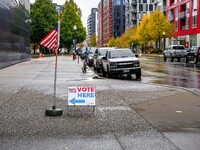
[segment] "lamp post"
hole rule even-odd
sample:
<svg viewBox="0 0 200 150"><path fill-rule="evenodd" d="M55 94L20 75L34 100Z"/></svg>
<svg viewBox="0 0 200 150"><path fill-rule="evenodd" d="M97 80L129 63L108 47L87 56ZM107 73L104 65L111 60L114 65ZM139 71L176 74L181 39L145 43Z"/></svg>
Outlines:
<svg viewBox="0 0 200 150"><path fill-rule="evenodd" d="M75 24L73 28L74 30L74 49L76 53L76 34L77 26ZM78 53L78 64L79 62L79 51Z"/></svg>
<svg viewBox="0 0 200 150"><path fill-rule="evenodd" d="M165 51L165 34L166 34L164 30L163 33L163 47Z"/></svg>

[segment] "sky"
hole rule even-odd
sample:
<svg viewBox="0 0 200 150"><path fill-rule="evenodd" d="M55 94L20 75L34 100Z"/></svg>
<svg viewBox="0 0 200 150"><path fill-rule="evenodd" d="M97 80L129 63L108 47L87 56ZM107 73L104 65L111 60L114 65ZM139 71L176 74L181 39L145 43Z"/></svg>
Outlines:
<svg viewBox="0 0 200 150"><path fill-rule="evenodd" d="M98 2L99 4L100 0L74 0L74 1L78 6L81 10L82 12L82 17L81 19L84 27L87 27L87 19L90 14L91 14L91 9L93 8L97 8L98 6ZM53 3L57 3L58 5L62 5L64 4L66 0L53 0ZM31 3L33 3L36 1L34 0L30 0Z"/></svg>

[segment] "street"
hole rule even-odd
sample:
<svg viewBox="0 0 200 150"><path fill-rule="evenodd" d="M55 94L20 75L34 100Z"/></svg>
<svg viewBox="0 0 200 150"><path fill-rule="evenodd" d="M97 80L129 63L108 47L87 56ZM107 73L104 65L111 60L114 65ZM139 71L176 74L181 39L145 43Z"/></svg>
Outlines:
<svg viewBox="0 0 200 150"><path fill-rule="evenodd" d="M138 150L142 149L153 150L176 150L181 149L186 150L190 149L197 150L200 146L200 108L199 93L198 89L185 89L177 87L166 86L150 83L144 69L141 80L118 79L96 78L96 75L89 67L86 74L81 72L82 62L73 61L71 57L59 56L58 61L57 88L56 97L57 107L64 110L63 115L59 117L49 117L45 116L45 110L52 106L54 83L54 71L55 57L40 58L14 65L0 70L0 109L0 146L2 150L25 150L29 149L38 150L66 150L77 150L81 149L86 150L90 149L95 150ZM96 116L90 107L67 107L68 94L67 91L68 86L96 86ZM141 59L143 68L143 57Z"/></svg>
<svg viewBox="0 0 200 150"><path fill-rule="evenodd" d="M145 55L139 57L140 62L142 70L142 76L141 83L150 83L168 85L186 88L195 89L199 89L200 87L200 65L196 66L192 61L187 64L183 61L185 60L183 58L180 63L176 61L172 62L168 61L166 62L163 61L163 57L158 55L152 56L145 56ZM127 76L118 76L118 78L116 79L122 80L126 80L135 81L135 74L134 76L133 74L131 79L127 78ZM102 77L101 73L98 74Z"/></svg>
<svg viewBox="0 0 200 150"><path fill-rule="evenodd" d="M200 68L199 64L196 68L196 65L192 61L187 64L184 61L184 59L181 60L181 62L173 61L175 62L169 62L171 61L164 62L162 57L157 56L151 57L144 57L146 56L140 58L141 62L143 74L143 78L142 82L144 83L148 83L163 84L175 86L179 87L192 88L199 89L200 85Z"/></svg>

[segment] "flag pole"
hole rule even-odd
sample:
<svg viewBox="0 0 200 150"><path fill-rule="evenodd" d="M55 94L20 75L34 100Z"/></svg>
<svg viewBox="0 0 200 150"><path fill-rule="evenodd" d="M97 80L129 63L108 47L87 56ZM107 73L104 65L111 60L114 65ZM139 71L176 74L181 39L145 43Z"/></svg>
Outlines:
<svg viewBox="0 0 200 150"><path fill-rule="evenodd" d="M57 69L58 55L58 51L60 44L60 12L58 12L58 33L57 44L55 53L56 53L55 67L54 82L54 91L53 100L53 104L52 108L49 109L45 111L45 114L48 116L61 116L63 112L63 110L59 108L56 108L56 89L57 73Z"/></svg>

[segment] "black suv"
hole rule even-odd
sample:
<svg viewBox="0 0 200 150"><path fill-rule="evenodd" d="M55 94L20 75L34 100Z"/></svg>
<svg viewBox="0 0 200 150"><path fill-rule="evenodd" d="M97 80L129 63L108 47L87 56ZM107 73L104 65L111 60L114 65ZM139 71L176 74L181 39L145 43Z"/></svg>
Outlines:
<svg viewBox="0 0 200 150"><path fill-rule="evenodd" d="M195 54L194 59L194 63L197 64L200 60L200 46L194 46Z"/></svg>
<svg viewBox="0 0 200 150"><path fill-rule="evenodd" d="M104 47L100 48L96 49L96 50L93 57L93 64L94 70L98 72L99 73L101 71L102 67L102 57L105 57L107 51L111 49L112 49L114 48L107 47Z"/></svg>
<svg viewBox="0 0 200 150"><path fill-rule="evenodd" d="M192 48L187 50L187 52L185 54L185 63L189 63L189 61L194 61L195 65L196 64L200 61L200 46L192 46Z"/></svg>

